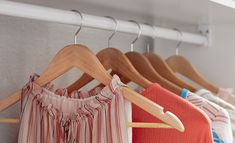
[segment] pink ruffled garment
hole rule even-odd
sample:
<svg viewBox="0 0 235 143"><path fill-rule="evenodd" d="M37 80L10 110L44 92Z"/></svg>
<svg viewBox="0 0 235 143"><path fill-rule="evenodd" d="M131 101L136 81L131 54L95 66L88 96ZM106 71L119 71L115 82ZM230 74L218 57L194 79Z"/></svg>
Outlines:
<svg viewBox="0 0 235 143"><path fill-rule="evenodd" d="M124 101L122 94L122 88L124 84L122 84L118 76L114 75L110 84L101 89L97 89L90 92L84 93L76 91L68 95L66 90L59 89L54 92L51 85L41 87L33 82L39 76L33 76L30 81L22 90L22 112L18 143L128 143L127 125L127 121L125 116Z"/></svg>

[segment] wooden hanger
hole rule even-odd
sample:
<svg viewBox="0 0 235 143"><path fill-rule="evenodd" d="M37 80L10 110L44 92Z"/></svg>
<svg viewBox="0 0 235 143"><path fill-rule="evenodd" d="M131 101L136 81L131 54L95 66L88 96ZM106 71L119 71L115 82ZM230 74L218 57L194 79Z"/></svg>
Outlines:
<svg viewBox="0 0 235 143"><path fill-rule="evenodd" d="M176 47L176 54L166 59L166 62L173 71L181 74L202 86L207 89L215 93L218 93L219 89L218 87L217 87L213 84L206 80L198 71L193 65L192 63L182 56L179 56L179 48L182 42L182 38L183 34L182 33L179 29L175 28L174 28L181 36L180 35L180 40L178 43Z"/></svg>
<svg viewBox="0 0 235 143"><path fill-rule="evenodd" d="M130 80L136 83L140 86L144 88L147 88L151 83L151 82L138 73L138 72L133 66L126 56L119 50L114 48L107 48L102 50L96 55L97 57L105 68L107 70L112 69L112 72L110 73L115 73L118 75L122 75L124 76L120 78L122 82L123 81ZM78 80L67 88L69 92L79 89L94 79L88 75L89 74L84 73L79 80ZM114 21L115 25L114 31L113 32L108 39L108 47L110 47L110 40L113 38L117 31L117 28L118 24L116 19L110 16L105 16L108 18ZM102 84L101 84L97 86L102 86Z"/></svg>
<svg viewBox="0 0 235 143"><path fill-rule="evenodd" d="M151 64L145 56L137 52L133 52L134 50L134 44L139 38L142 32L141 27L139 23L133 20L130 20L130 22L132 22L136 24L138 26L139 30L138 35L131 44L131 52L129 52L125 54L131 62L134 67L136 68L139 73L149 80L153 82L157 82L158 83L163 87L177 94L178 95L180 95L182 90L181 88L165 79L158 74L152 66ZM129 82L128 80L127 82Z"/></svg>
<svg viewBox="0 0 235 143"><path fill-rule="evenodd" d="M147 88L150 84L151 86L152 82L148 80L140 74L138 72L133 66L126 56L126 55L121 52L120 50L113 48L106 48L97 53L97 57L102 64L106 70L112 69L116 74L124 76L124 78L126 78L134 82L140 86L144 88ZM70 92L81 88L85 85L92 81L93 79L92 77L85 73L81 76L81 78L67 88L69 93Z"/></svg>
<svg viewBox="0 0 235 143"><path fill-rule="evenodd" d="M181 74L193 81L197 83L203 87L209 90L214 93L218 93L219 89L219 88L212 83L211 83L202 76L199 72L193 65L192 63L191 63L185 58L182 56L174 55L166 59L166 62L173 71Z"/></svg>
<svg viewBox="0 0 235 143"><path fill-rule="evenodd" d="M136 68L139 73L151 81L154 82L158 83L163 87L173 92L178 95L180 95L182 90L181 88L165 79L159 75L148 60L145 56L137 52L129 52L125 54L131 62L134 67Z"/></svg>
<svg viewBox="0 0 235 143"><path fill-rule="evenodd" d="M149 60L153 67L161 76L177 85L182 88L185 88L193 92L196 92L196 88L190 85L179 78L178 78L174 72L162 58L158 55L154 53L145 53L144 56Z"/></svg>
<svg viewBox="0 0 235 143"><path fill-rule="evenodd" d="M138 72L133 66L126 56L126 55L121 52L120 50L113 48L106 48L97 53L97 57L100 61L106 70L112 69L112 73L118 74L119 76L122 75L121 80L125 82L130 80L134 82L140 86L144 88L146 88L152 84L152 82L148 80L138 73ZM94 78L85 73L78 80L67 88L67 91L70 93L75 90L77 90L81 88L93 80ZM170 126L162 124L162 125L158 123L150 123L152 124L140 122L142 123L133 123L129 124L129 126L137 128L169 128Z"/></svg>
<svg viewBox="0 0 235 143"><path fill-rule="evenodd" d="M84 72L85 72L105 85L109 84L111 80L111 77L106 71L95 55L86 47L82 45L77 45L73 44L66 47L59 51L47 69L43 73L35 82L35 83L41 86L46 84L60 76L71 69L75 67L80 68ZM123 87L123 94L126 99L138 106L147 112L163 121L170 126L182 132L184 131L184 127L181 121L175 115L168 111L164 113L163 108L150 100L135 92L127 87ZM20 100L20 91L18 91L7 98L0 101L0 111L1 111L9 107L15 103Z"/></svg>

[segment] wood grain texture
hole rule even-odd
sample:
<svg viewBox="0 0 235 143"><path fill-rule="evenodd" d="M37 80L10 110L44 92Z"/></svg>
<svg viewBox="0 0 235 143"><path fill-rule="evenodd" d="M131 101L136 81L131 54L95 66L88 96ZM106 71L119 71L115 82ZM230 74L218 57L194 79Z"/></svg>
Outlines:
<svg viewBox="0 0 235 143"><path fill-rule="evenodd" d="M147 88L152 82L147 79L140 74L131 63L124 53L123 55L123 53L119 50L114 48L106 48L97 53L97 57L100 61L106 70L112 69L113 72L120 76L121 75L130 81L132 81L140 86L144 88ZM69 92L79 89L93 80L95 78L93 78L86 73L84 73L81 77L81 78L67 88Z"/></svg>
<svg viewBox="0 0 235 143"><path fill-rule="evenodd" d="M182 75L183 75L189 79L197 83L203 87L209 90L214 93L218 93L219 89L217 86L205 79L199 71L195 68L193 64L188 61L187 59L182 56L178 56L174 55L166 59L166 62L173 71L181 74Z"/></svg>
<svg viewBox="0 0 235 143"><path fill-rule="evenodd" d="M94 78L105 85L108 85L111 81L111 76L107 72L95 55L85 46L81 45L73 45L75 44L67 46L58 52L51 62L48 67L35 82L37 85L42 86L55 79L71 69L76 67L80 69L84 72L87 73ZM130 89L126 87L123 87L123 94L126 99L135 104L142 109L154 116L160 119L167 124L176 129L180 131L184 131L184 127L182 123L179 118L170 112L163 113L163 107L160 106L148 99ZM17 92L9 96L12 98L6 98L0 101L2 105L4 102L4 106L0 106L0 111L2 111L8 107L9 107L19 100L21 91L17 91ZM13 122L10 118L8 122ZM3 122L6 122L5 118Z"/></svg>
<svg viewBox="0 0 235 143"><path fill-rule="evenodd" d="M149 60L153 67L161 76L175 84L182 88L185 88L193 92L196 92L197 89L191 85L185 82L178 77L177 76L174 72L162 58L158 55L154 53L145 53L144 56Z"/></svg>
<svg viewBox="0 0 235 143"><path fill-rule="evenodd" d="M147 123L137 122L131 123L131 122L127 124L127 127L136 128L172 128L172 127L166 124L162 123ZM0 124L18 124L20 123L20 119L16 118L0 118Z"/></svg>
<svg viewBox="0 0 235 143"><path fill-rule="evenodd" d="M145 56L137 52L129 52L125 54L131 62L134 67L138 70L138 72L148 79L153 82L158 83L163 87L173 92L178 95L180 95L182 90L181 88L173 83L172 83L164 78L159 74L156 71L148 60Z"/></svg>

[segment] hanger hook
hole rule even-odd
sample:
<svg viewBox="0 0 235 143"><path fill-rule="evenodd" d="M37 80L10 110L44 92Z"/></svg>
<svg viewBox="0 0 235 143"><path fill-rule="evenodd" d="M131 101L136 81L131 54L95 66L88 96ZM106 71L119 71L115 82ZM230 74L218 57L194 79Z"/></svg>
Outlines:
<svg viewBox="0 0 235 143"><path fill-rule="evenodd" d="M180 39L178 43L177 42L176 50L176 54L178 57L179 53L179 48L182 43L182 39L183 33L177 28L173 28L173 30L177 31L179 33L180 37Z"/></svg>
<svg viewBox="0 0 235 143"><path fill-rule="evenodd" d="M139 30L138 35L131 44L131 52L133 52L134 48L134 43L138 40L142 33L141 25L136 21L134 20L130 20L128 21L134 23L138 26Z"/></svg>
<svg viewBox="0 0 235 143"><path fill-rule="evenodd" d="M150 26L153 30L153 34L152 39L154 40L156 38L155 33L156 27L147 23L145 23L145 24ZM146 49L147 53L150 53L150 44L148 42Z"/></svg>
<svg viewBox="0 0 235 143"><path fill-rule="evenodd" d="M114 21L115 25L114 31L113 32L108 39L108 47L110 47L110 41L116 33L117 32L118 24L117 20L114 18L110 16L105 16L105 17L110 19Z"/></svg>
<svg viewBox="0 0 235 143"><path fill-rule="evenodd" d="M146 50L147 53L150 53L150 45L151 44L147 43Z"/></svg>
<svg viewBox="0 0 235 143"><path fill-rule="evenodd" d="M81 21L80 25L78 29L75 33L74 38L74 44L77 44L77 36L79 32L80 32L83 25L83 21L84 19L83 15L80 11L76 10L72 9L74 10L70 10L80 15Z"/></svg>
<svg viewBox="0 0 235 143"><path fill-rule="evenodd" d="M157 34L156 36L155 34L157 28L153 25L151 25L151 26L153 30L153 35L152 39L155 40L157 38ZM154 43L154 45L155 45L155 44Z"/></svg>

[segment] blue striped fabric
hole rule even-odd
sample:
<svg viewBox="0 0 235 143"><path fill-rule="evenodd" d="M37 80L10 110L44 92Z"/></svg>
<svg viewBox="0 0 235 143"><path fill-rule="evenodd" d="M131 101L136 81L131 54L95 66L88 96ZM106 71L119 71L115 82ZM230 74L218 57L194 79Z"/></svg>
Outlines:
<svg viewBox="0 0 235 143"><path fill-rule="evenodd" d="M214 143L225 143L218 135L212 127L212 131L213 139ZM185 99L187 98L187 93L188 95L189 90L185 89L183 89L181 93L181 97Z"/></svg>
<svg viewBox="0 0 235 143"><path fill-rule="evenodd" d="M225 143L218 135L214 130L213 128L212 131L214 143Z"/></svg>

